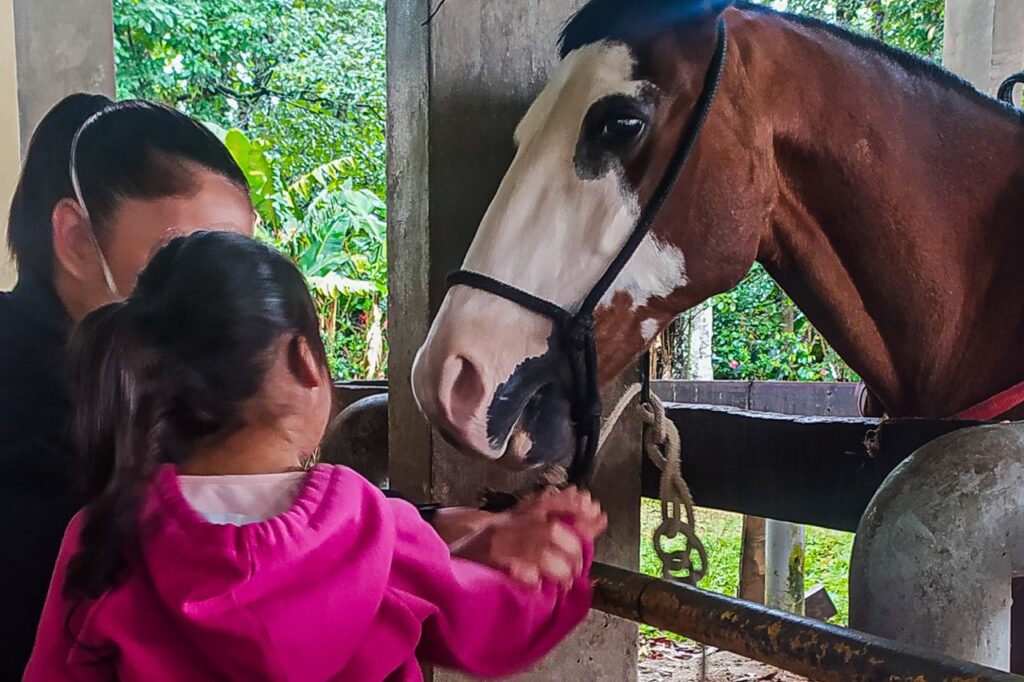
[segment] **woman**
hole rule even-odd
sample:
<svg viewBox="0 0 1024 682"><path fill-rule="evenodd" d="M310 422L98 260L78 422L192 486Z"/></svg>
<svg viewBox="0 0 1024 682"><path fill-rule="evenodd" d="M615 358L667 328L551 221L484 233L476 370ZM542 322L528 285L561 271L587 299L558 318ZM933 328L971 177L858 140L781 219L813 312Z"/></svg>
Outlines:
<svg viewBox="0 0 1024 682"><path fill-rule="evenodd" d="M130 292L137 276L156 251L174 237L210 229L252 236L255 218L244 176L226 148L204 126L180 112L142 101L114 103L103 96L75 94L58 103L40 123L30 143L9 216L9 248L18 266L19 281L14 291L0 295L0 600L0 679L18 679L27 658L64 528L75 511L74 465L66 435L70 408L64 368L64 351L71 327L93 310ZM462 555L504 569L514 566L531 580L559 569L541 535L545 530L525 515L484 515L473 510L443 510L433 519L439 533L449 543L457 541Z"/></svg>

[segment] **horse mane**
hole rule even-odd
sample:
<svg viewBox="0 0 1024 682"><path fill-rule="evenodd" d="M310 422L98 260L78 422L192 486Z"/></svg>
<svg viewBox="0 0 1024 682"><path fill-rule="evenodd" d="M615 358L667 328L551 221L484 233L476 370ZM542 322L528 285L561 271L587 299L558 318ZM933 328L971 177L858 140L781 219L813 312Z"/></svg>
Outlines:
<svg viewBox="0 0 1024 682"><path fill-rule="evenodd" d="M616 41L660 31L667 27L695 22L720 13L727 7L734 4L734 0L589 0L569 20L564 26L559 39L560 54L563 58L573 51L586 45L605 40Z"/></svg>
<svg viewBox="0 0 1024 682"><path fill-rule="evenodd" d="M893 64L913 75L924 78L1000 112L1024 121L1024 112L977 90L972 84L930 60L892 46L874 38L813 17L780 11L746 0L589 0L565 24L559 38L560 57L564 58L572 51L589 44L602 41L624 41L656 33L669 27L695 23L703 19L717 15L731 5L744 10L774 15L809 28L826 32L847 42L858 48L880 54Z"/></svg>

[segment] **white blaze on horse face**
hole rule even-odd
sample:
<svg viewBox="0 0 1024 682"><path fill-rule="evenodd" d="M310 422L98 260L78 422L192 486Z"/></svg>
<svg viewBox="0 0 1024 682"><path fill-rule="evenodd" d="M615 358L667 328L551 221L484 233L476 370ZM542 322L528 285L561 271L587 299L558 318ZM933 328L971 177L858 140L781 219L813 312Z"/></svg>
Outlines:
<svg viewBox="0 0 1024 682"><path fill-rule="evenodd" d="M628 238L640 212L635 192L625 184L622 173L614 170L596 179L582 179L576 169L575 153L584 119L592 104L611 95L636 96L647 83L633 79L634 57L626 45L614 43L597 43L578 49L566 57L516 130L517 153L480 226L464 263L464 269L486 274L574 312ZM667 295L684 283L683 255L676 248L647 237L605 296L601 304L609 303L619 291L627 293L634 307L653 297ZM492 305L509 305L488 295Z"/></svg>

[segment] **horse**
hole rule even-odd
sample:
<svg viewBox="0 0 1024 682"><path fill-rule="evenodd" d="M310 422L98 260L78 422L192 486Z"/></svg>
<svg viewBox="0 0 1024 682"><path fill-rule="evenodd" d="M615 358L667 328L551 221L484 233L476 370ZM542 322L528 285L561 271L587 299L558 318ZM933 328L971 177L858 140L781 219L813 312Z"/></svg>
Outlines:
<svg viewBox="0 0 1024 682"><path fill-rule="evenodd" d="M462 268L489 282L454 280L413 365L413 393L429 421L462 451L519 468L564 461L572 447L575 372L563 336L542 303L573 315L627 244L654 198L662 205L594 308L592 332L598 387L605 388L631 365L678 314L737 284L757 260L866 384L875 412L893 416L1009 418L1024 416L1024 352L1024 301L1017 288L1024 259L1024 131L1021 114L930 62L826 23L745 2L722 0L590 0L565 24L560 41L561 61L515 130L516 154L472 241ZM658 195L713 75L717 87L688 156L665 193ZM709 68L721 48L723 60L718 74Z"/></svg>

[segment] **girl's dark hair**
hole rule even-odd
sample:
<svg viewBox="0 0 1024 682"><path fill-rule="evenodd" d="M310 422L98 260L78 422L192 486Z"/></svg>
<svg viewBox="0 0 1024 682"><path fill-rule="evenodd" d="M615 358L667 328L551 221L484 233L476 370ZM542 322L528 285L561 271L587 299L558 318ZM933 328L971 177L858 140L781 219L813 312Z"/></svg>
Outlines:
<svg viewBox="0 0 1024 682"><path fill-rule="evenodd" d="M175 239L159 251L140 276L135 290L126 301L108 305L88 315L73 335L70 364L75 411L72 430L83 466L82 479L86 502L78 552L70 559L63 590L72 599L94 599L117 584L136 559L140 532L141 501L159 464L183 462L199 444L215 443L245 426L244 406L262 387L275 344L289 335L306 340L326 372L327 365L314 306L300 272L280 254L246 237L226 232L201 232Z"/></svg>
<svg viewBox="0 0 1024 682"><path fill-rule="evenodd" d="M229 179L248 195L247 179L225 146L203 125L187 115L170 108L142 100L114 102L101 95L72 94L53 107L41 121L31 139L10 210L8 228L8 245L22 275L31 272L52 279L54 254L51 219L54 208L63 199L76 197L71 178L72 146L77 136L75 168L86 207L94 226L99 232L123 199L149 199L187 195L195 190L195 177L188 165L196 165Z"/></svg>

